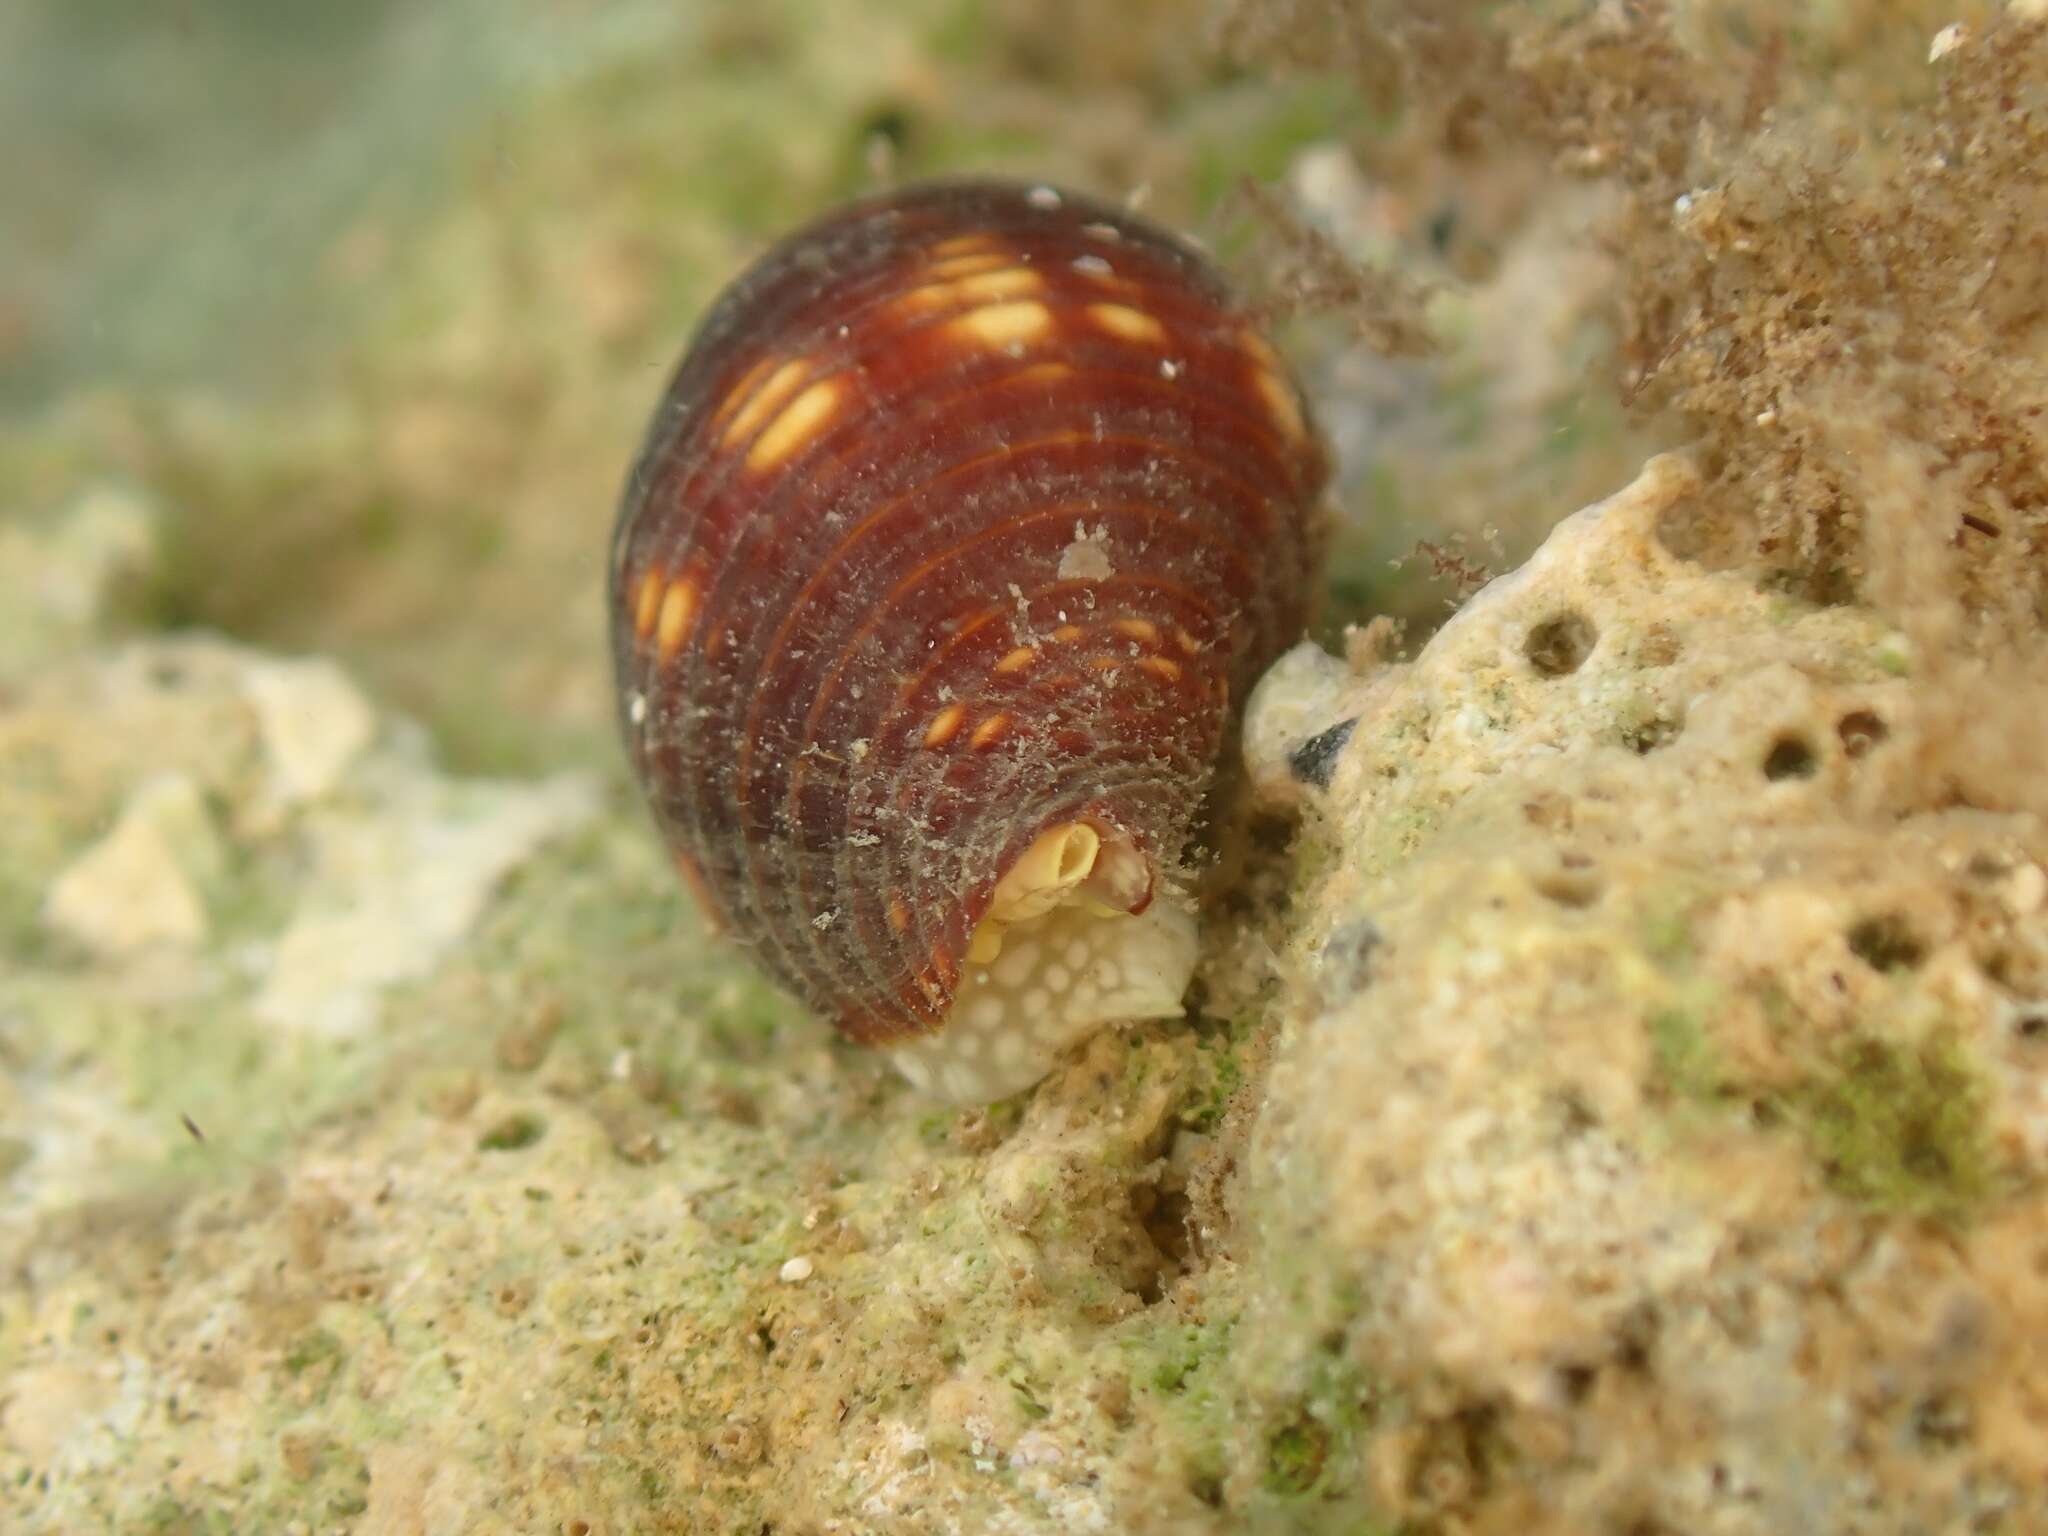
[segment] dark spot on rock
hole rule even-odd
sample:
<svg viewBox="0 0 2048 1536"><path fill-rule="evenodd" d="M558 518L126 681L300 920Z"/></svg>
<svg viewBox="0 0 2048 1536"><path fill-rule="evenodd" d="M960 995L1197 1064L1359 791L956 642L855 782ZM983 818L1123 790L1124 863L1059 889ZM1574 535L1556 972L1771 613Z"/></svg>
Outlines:
<svg viewBox="0 0 2048 1536"><path fill-rule="evenodd" d="M1671 743L1683 730L1682 722L1662 715L1654 715L1624 726L1620 734L1623 744L1638 755L1647 755Z"/></svg>
<svg viewBox="0 0 2048 1536"><path fill-rule="evenodd" d="M894 149L901 150L908 144L913 132L915 120L911 110L898 103L885 103L874 107L860 123L860 136L863 140L878 139L885 141Z"/></svg>
<svg viewBox="0 0 2048 1536"><path fill-rule="evenodd" d="M1559 1368L1557 1374L1559 1389L1567 1402L1575 1405L1583 1402L1590 1394L1597 1379L1597 1371L1595 1367L1583 1364L1569 1364Z"/></svg>
<svg viewBox="0 0 2048 1536"><path fill-rule="evenodd" d="M1556 904L1574 909L1584 909L1593 905L1602 893L1603 883L1596 870L1587 862L1574 863L1566 859L1556 868L1543 871L1535 876L1532 883L1539 894Z"/></svg>
<svg viewBox="0 0 2048 1536"><path fill-rule="evenodd" d="M1950 1449L1962 1444L1968 1439L1971 1426L1971 1417L1968 1402L1946 1394L1935 1394L1916 1403L1911 1413L1911 1431L1915 1439L1930 1450Z"/></svg>
<svg viewBox="0 0 2048 1536"><path fill-rule="evenodd" d="M1661 1328L1661 1317L1654 1304L1645 1302L1633 1307L1623 1315L1615 1330L1615 1364L1624 1371L1639 1375L1648 1374L1652 1366L1656 1341Z"/></svg>
<svg viewBox="0 0 2048 1536"><path fill-rule="evenodd" d="M1331 783L1338 759L1354 733L1357 723L1356 717L1339 722L1312 736L1295 748L1288 758L1289 770L1298 781L1319 789L1327 789Z"/></svg>
<svg viewBox="0 0 2048 1536"><path fill-rule="evenodd" d="M498 1120L480 1135L477 1144L480 1150L489 1151L519 1150L534 1145L544 1136L546 1127L543 1119L535 1114L515 1113Z"/></svg>
<svg viewBox="0 0 2048 1536"><path fill-rule="evenodd" d="M1859 921L1848 931L1847 942L1852 952L1875 970L1886 973L1917 968L1925 956L1925 946L1900 917L1894 914L1884 914Z"/></svg>
<svg viewBox="0 0 2048 1536"><path fill-rule="evenodd" d="M1524 646L1524 654L1534 669L1544 677L1557 677L1571 674L1580 668L1597 644L1598 634L1591 622L1580 613L1573 611L1546 620L1530 631Z"/></svg>
<svg viewBox="0 0 2048 1536"><path fill-rule="evenodd" d="M1432 250L1440 256L1449 251L1458 226L1458 210L1454 204L1445 204L1430 216L1426 229L1426 237Z"/></svg>
<svg viewBox="0 0 2048 1536"><path fill-rule="evenodd" d="M1870 711L1854 711L1842 717L1838 723L1837 730L1845 752L1851 758L1860 758L1888 738L1889 728L1881 717Z"/></svg>
<svg viewBox="0 0 2048 1536"><path fill-rule="evenodd" d="M1773 782L1812 778L1818 769L1818 761L1811 744L1802 737L1795 735L1784 735L1774 741L1764 760L1763 771L1766 778Z"/></svg>
<svg viewBox="0 0 2048 1536"><path fill-rule="evenodd" d="M1601 1123L1599 1115L1576 1088L1568 1086L1551 1100L1558 1117L1560 1140L1571 1141L1599 1128Z"/></svg>
<svg viewBox="0 0 2048 1536"><path fill-rule="evenodd" d="M1296 821L1287 817L1272 815L1254 815L1248 824L1247 834L1255 847L1265 853L1278 856L1285 853L1296 832Z"/></svg>

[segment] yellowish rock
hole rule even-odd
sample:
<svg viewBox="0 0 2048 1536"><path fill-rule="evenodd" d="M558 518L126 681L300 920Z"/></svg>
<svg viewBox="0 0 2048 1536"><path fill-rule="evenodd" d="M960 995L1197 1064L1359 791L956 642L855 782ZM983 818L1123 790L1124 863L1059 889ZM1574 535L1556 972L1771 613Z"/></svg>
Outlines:
<svg viewBox="0 0 2048 1536"><path fill-rule="evenodd" d="M1307 802L1305 910L1285 965L1292 992L1241 1206L1261 1238L1243 1379L1276 1416L1333 1375L1369 1383L1385 1409L1356 1441L1356 1479L1387 1518L1476 1529L1960 1529L1989 1508L2041 1518L2048 1287L2012 1283L2015 1231L2048 1255L2048 1057L2048 929L2038 913L2048 832L2022 805L1961 804L1909 771L1930 693L1896 664L1895 638L1867 609L1802 605L1677 558L1658 535L1695 486L1686 460L1660 458L1626 491L1565 521L1524 569L1481 592L1410 662L1343 678L1338 663L1295 656L1254 703L1248 755L1269 799ZM1357 721L1322 793L1287 780L1299 739L1346 718Z"/></svg>
<svg viewBox="0 0 2048 1536"><path fill-rule="evenodd" d="M201 793L190 777L176 773L157 776L138 787L113 827L58 876L49 889L44 916L49 927L98 955L116 959L157 946L194 947L206 938L208 927L202 883L219 872L222 853Z"/></svg>

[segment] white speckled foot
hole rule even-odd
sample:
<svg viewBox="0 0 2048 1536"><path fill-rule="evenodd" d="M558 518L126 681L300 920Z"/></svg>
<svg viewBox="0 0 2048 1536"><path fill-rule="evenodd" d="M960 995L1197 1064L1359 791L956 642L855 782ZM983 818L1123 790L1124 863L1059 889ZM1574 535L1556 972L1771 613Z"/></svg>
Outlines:
<svg viewBox="0 0 2048 1536"><path fill-rule="evenodd" d="M1136 916L1069 904L1007 930L1000 954L987 964L968 967L943 1029L887 1047L900 1070L916 1087L957 1103L983 1103L1020 1091L1043 1078L1068 1048L1109 1023L1177 1015L1197 957L1196 917L1174 890L1162 888L1146 911Z"/></svg>

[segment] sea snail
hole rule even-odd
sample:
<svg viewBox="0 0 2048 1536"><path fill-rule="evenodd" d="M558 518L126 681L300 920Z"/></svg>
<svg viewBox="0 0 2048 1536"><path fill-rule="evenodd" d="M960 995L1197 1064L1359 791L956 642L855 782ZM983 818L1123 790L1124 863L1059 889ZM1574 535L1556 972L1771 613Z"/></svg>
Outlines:
<svg viewBox="0 0 2048 1536"><path fill-rule="evenodd" d="M884 1047L915 1084L957 1102L986 1101L1033 1084L1072 1043L1108 1022L1176 1015L1195 961L1195 918L1179 886L1183 851L1231 719L1232 701L1304 627L1327 463L1295 383L1209 263L1182 242L1114 207L1050 187L979 181L920 185L851 205L783 240L717 300L665 392L626 487L611 550L609 604L623 731L636 774L676 863L713 922L753 949L761 965L854 1040Z"/></svg>

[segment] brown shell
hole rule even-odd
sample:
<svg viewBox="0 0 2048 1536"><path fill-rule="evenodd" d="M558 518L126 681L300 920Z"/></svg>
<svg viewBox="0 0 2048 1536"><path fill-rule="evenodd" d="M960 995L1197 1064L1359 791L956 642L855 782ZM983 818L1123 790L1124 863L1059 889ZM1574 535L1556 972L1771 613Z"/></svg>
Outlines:
<svg viewBox="0 0 2048 1536"><path fill-rule="evenodd" d="M967 945L1001 874L1043 830L1082 817L1130 836L1160 871L1176 865L1231 719L1231 702L1303 628L1326 463L1295 386L1207 260L1152 225L1100 202L1044 187L973 181L919 186L847 207L778 244L718 299L665 393L625 492L611 552L611 625L627 748L663 835L704 906L782 982L857 1040L881 1041L938 1026L952 998Z"/></svg>

